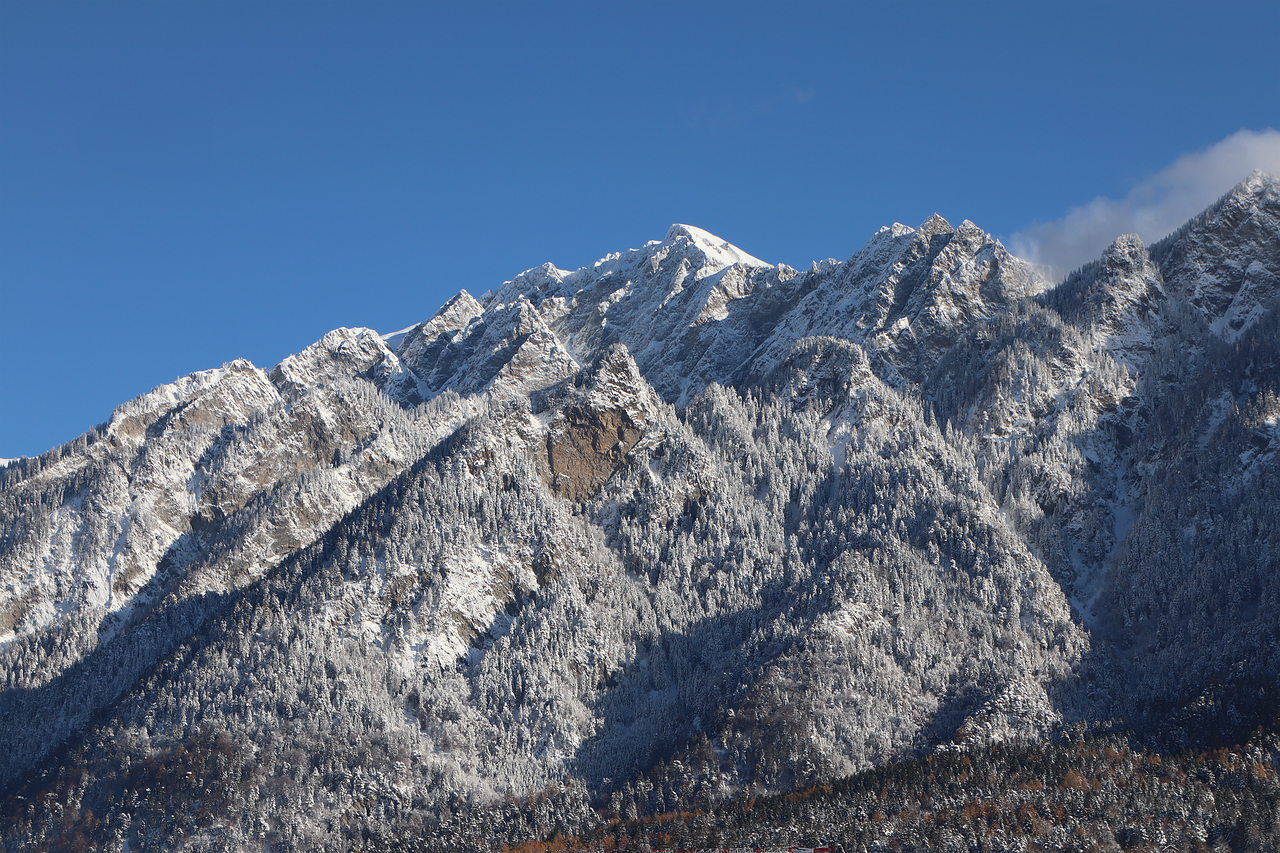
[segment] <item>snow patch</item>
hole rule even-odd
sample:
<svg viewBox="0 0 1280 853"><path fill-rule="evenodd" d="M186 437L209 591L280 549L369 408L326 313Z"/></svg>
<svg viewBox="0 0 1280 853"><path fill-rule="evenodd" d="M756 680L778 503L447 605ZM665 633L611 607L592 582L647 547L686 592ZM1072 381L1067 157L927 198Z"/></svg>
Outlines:
<svg viewBox="0 0 1280 853"><path fill-rule="evenodd" d="M414 324L401 330L380 336L386 347L394 352L398 350L400 345L406 336L421 324Z"/></svg>

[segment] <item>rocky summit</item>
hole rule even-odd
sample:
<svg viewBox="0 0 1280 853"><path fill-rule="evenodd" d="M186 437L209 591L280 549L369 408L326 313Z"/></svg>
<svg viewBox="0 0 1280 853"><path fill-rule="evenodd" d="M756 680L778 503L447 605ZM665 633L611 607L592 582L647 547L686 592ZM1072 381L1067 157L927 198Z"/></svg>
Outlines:
<svg viewBox="0 0 1280 853"><path fill-rule="evenodd" d="M267 371L240 359L151 390L66 446L0 467L0 774L5 849L236 850L460 849L575 837L612 851L631 828L679 814L738 815L662 829L668 847L754 843L742 809L774 794L849 791L928 766L938 803L988 763L1026 795L1076 797L1081 815L1105 792L1099 763L1037 784L1009 750L1081 761L1093 736L1124 739L1096 762L1230 746L1255 750L1249 785L1274 791L1280 640L1280 182L1257 172L1174 234L1151 246L1121 234L1100 258L1056 283L971 222L884 227L848 260L775 267L691 225L573 272L544 264L476 297L464 291L404 334L340 328ZM1180 838L1248 847L1262 835L1212 835L1225 825L1272 827L1184 787L1189 807L1129 821ZM873 811L847 804L822 832L872 850L901 816L881 795ZM931 849L968 849L972 816L950 836L945 809L915 798L916 836ZM1058 801L1038 803L1043 849L1068 849L1075 837ZM1098 805L1110 845L1137 839ZM1191 769L1167 784L1190 785L1219 771ZM1134 780L1160 762L1126 763ZM1008 831L992 849L1020 849Z"/></svg>

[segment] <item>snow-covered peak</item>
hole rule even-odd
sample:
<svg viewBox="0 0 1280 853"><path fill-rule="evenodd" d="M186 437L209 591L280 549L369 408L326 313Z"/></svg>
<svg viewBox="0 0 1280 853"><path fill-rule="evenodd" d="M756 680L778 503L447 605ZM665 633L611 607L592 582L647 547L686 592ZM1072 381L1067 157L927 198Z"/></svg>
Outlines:
<svg viewBox="0 0 1280 853"><path fill-rule="evenodd" d="M1136 369L1150 354L1155 338L1163 332L1165 324L1161 317L1159 307L1166 299L1159 269L1153 262L1141 238L1134 233L1119 236L1102 256L1100 274L1087 297L1089 307L1093 314L1092 335L1096 346L1105 347L1118 361Z"/></svg>
<svg viewBox="0 0 1280 853"><path fill-rule="evenodd" d="M914 241L917 232L915 228L895 222L890 226L883 226L874 234L865 243L847 262L856 265L865 265L872 259L882 259L888 256L902 251Z"/></svg>
<svg viewBox="0 0 1280 853"><path fill-rule="evenodd" d="M661 245L674 247L688 245L695 247L703 253L709 261L723 267L738 264L754 267L768 267L772 265L750 255L733 245L700 228L682 224L673 224L669 229Z"/></svg>
<svg viewBox="0 0 1280 853"><path fill-rule="evenodd" d="M1273 192L1280 191L1280 179L1264 171L1256 169L1233 189L1232 194L1249 195L1255 195L1269 190Z"/></svg>
<svg viewBox="0 0 1280 853"><path fill-rule="evenodd" d="M941 234L952 233L954 230L947 220L935 212L930 218L917 229L919 233L927 237L932 237Z"/></svg>
<svg viewBox="0 0 1280 853"><path fill-rule="evenodd" d="M506 304L517 301L523 297L539 304L544 298L570 295L573 289L571 284L566 284L566 279L576 275L560 269L548 262L540 266L524 271L491 292L483 301L484 307Z"/></svg>
<svg viewBox="0 0 1280 853"><path fill-rule="evenodd" d="M1200 310L1215 332L1231 341L1262 317L1280 294L1280 179L1256 170L1231 190L1220 201L1173 234L1150 247L1165 280L1178 283L1179 294Z"/></svg>
<svg viewBox="0 0 1280 853"><path fill-rule="evenodd" d="M560 298L569 301L601 279L636 280L645 276L646 267L650 276L666 263L683 261L683 271L678 277L676 287L687 278L696 282L735 265L749 269L768 269L772 266L700 228L682 224L672 224L661 241L650 240L640 248L607 254L589 266L567 273L549 262L521 273L492 292L483 302L486 308L515 302L523 298L538 306L546 299Z"/></svg>
<svg viewBox="0 0 1280 853"><path fill-rule="evenodd" d="M892 384L923 380L931 366L975 320L988 319L1008 309L1011 304L1049 285L1030 265L1010 255L995 239L967 219L957 229L936 213L916 229L898 223L881 229L856 254L827 272L813 267L813 285L797 306L781 320L762 349L753 356L756 371L767 374L786 359L796 341L812 335L837 336L869 348L881 377Z"/></svg>
<svg viewBox="0 0 1280 853"><path fill-rule="evenodd" d="M464 289L448 300L432 318L421 325L420 336L432 341L441 334L456 333L465 328L474 319L483 313L484 307Z"/></svg>
<svg viewBox="0 0 1280 853"><path fill-rule="evenodd" d="M616 343L609 346L591 366L581 374L585 402L597 409L624 409L634 421L643 422L653 419L660 405L658 397L643 375L624 344Z"/></svg>
<svg viewBox="0 0 1280 853"><path fill-rule="evenodd" d="M1104 261L1109 258L1131 257L1140 252L1145 252L1145 245L1139 235L1130 233L1118 236L1103 254Z"/></svg>
<svg viewBox="0 0 1280 853"><path fill-rule="evenodd" d="M915 229L911 227L895 221L891 226L882 226L871 239L881 238L886 236L890 238L894 238L909 234L915 233Z"/></svg>
<svg viewBox="0 0 1280 853"><path fill-rule="evenodd" d="M295 397L306 389L320 388L361 374L383 386L394 376L402 372L398 359L375 330L364 328L339 328L327 333L318 341L302 351L283 360L271 371L270 378L286 395Z"/></svg>

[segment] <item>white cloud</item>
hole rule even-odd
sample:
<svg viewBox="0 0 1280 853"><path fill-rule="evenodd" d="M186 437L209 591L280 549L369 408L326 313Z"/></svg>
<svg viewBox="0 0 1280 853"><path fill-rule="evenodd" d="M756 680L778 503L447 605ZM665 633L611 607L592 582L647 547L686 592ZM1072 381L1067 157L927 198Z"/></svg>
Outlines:
<svg viewBox="0 0 1280 853"><path fill-rule="evenodd" d="M1058 221L1036 224L1014 235L1009 242L1012 252L1029 260L1050 266L1059 276L1099 256L1120 234L1137 233L1147 244L1166 236L1219 198L1256 169L1280 176L1280 131L1269 129L1260 132L1241 130L1201 152L1185 155L1163 170L1139 183L1125 198L1120 201L1099 197L1083 206L1074 208Z"/></svg>

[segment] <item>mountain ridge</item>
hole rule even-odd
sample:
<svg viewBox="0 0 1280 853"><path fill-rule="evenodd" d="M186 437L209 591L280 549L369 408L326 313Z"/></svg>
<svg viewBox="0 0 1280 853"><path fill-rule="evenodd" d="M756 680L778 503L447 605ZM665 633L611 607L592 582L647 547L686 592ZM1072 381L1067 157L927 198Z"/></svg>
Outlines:
<svg viewBox="0 0 1280 853"><path fill-rule="evenodd" d="M1280 183L1255 173L1178 232L1148 247L1130 235L1056 285L971 222L885 227L847 260L815 262L805 272L766 263L691 225L573 272L537 266L477 299L462 290L429 319L392 335L340 328L266 372L241 359L159 387L119 407L106 423L60 449L0 468L0 649L5 755L0 782L10 789L64 742L84 743L96 771L76 796L99 805L157 750L227 731L255 750L239 770L256 785L291 778L269 807L228 792L223 806L298 843L328 844L340 825L386 830L455 801L477 807L561 785L583 803L641 786L660 760L697 764L713 798L811 784L935 751L1011 739L1046 739L1072 725L1124 716L1142 736L1174 743L1263 723L1280 664L1276 657L1280 501L1247 485L1275 476L1280 442L1275 305L1280 298ZM358 814L359 786L334 768L355 753L384 811Z"/></svg>

